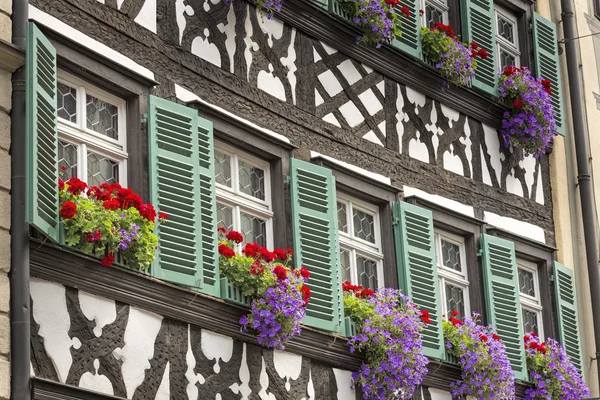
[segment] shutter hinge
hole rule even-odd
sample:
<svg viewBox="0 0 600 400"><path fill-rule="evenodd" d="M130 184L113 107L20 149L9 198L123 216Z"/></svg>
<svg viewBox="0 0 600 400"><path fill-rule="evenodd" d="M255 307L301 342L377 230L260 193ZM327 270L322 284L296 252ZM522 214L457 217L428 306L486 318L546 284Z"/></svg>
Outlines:
<svg viewBox="0 0 600 400"><path fill-rule="evenodd" d="M146 113L144 113L141 119L141 123L143 124L147 124L148 120L148 114Z"/></svg>
<svg viewBox="0 0 600 400"><path fill-rule="evenodd" d="M393 221L393 224L394 226L399 224L400 222L400 218L398 217L394 217L392 223Z"/></svg>
<svg viewBox="0 0 600 400"><path fill-rule="evenodd" d="M287 175L284 179L284 184L289 184L291 180L290 175Z"/></svg>

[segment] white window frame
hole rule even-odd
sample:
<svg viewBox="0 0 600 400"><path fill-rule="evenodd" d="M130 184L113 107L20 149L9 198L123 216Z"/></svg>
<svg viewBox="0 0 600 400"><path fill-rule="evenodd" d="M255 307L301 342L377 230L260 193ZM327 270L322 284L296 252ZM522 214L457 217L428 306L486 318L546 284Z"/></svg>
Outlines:
<svg viewBox="0 0 600 400"><path fill-rule="evenodd" d="M358 272L356 258L360 256L376 261L377 284L379 289L384 287L383 257L381 235L380 214L378 206L371 204L342 193L337 193L336 212L337 214L337 202L345 204L346 208L347 228L347 233L338 229L339 235L340 251L343 250L349 251L350 272L351 284L358 284ZM375 244L357 237L354 234L353 209L359 210L373 216L373 220Z"/></svg>
<svg viewBox="0 0 600 400"><path fill-rule="evenodd" d="M118 182L123 186L127 186L127 163L126 122L126 101L107 92L65 71L58 70L58 82L76 89L77 97L76 122L74 123L58 117L58 140L77 146L77 178L88 183L87 153L90 151L111 159L118 163ZM105 101L117 107L118 111L118 139L113 139L87 128L86 123L86 97L87 93L101 100Z"/></svg>
<svg viewBox="0 0 600 400"><path fill-rule="evenodd" d="M498 64L498 68L501 69L501 51L505 51L515 57L515 66L520 68L520 60L521 54L519 46L519 30L517 17L509 11L495 4L494 19L494 24L495 28ZM512 23L513 25L515 43L511 43L499 34L498 19L498 15L502 16L506 20Z"/></svg>
<svg viewBox="0 0 600 400"><path fill-rule="evenodd" d="M469 295L469 289L468 268L466 258L466 250L465 241L463 237L440 230L435 230L436 259L442 309L442 314L449 317L448 313L453 310L447 310L446 292L445 287L446 283L463 289L464 310L465 316L471 316L470 300ZM458 245L460 249L460 260L463 271L457 271L443 265L442 244L442 240Z"/></svg>
<svg viewBox="0 0 600 400"><path fill-rule="evenodd" d="M421 26L428 27L427 22L426 9L427 5L431 5L438 10L442 12L442 19L443 19L442 23L447 25L449 22L449 7L446 0L421 0L420 3L421 10L425 11L420 17L421 22Z"/></svg>
<svg viewBox="0 0 600 400"><path fill-rule="evenodd" d="M249 154L228 144L221 142L215 141L215 150L230 156L231 170L231 187L226 186L216 182L216 196L217 202L232 208L232 229L241 232L241 213L262 219L266 222L265 228L266 232L266 247L272 250L274 245L273 230L273 217L271 191L271 185L270 164L266 161ZM262 169L264 173L265 201L241 192L239 189L239 159L251 165Z"/></svg>
<svg viewBox="0 0 600 400"><path fill-rule="evenodd" d="M517 259L517 268L533 273L533 278L535 294L535 297L525 294L520 292L520 284L519 287L519 293L521 308L531 312L536 313L538 326L538 336L542 341L544 337L543 326L543 310L539 282L539 277L537 265L535 263L520 259ZM522 321L523 325L524 321Z"/></svg>

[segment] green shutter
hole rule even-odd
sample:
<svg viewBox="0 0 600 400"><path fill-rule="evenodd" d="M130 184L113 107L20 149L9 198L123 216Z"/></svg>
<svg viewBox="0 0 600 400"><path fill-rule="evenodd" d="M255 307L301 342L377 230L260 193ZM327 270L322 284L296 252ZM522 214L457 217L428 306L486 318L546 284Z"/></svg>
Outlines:
<svg viewBox="0 0 600 400"><path fill-rule="evenodd" d="M329 9L329 1L336 1L334 0L311 0L311 2L324 9L327 10Z"/></svg>
<svg viewBox="0 0 600 400"><path fill-rule="evenodd" d="M335 181L329 169L291 158L290 163L292 209L292 225L294 240L295 255L294 259L296 268L305 267L310 271L311 275L308 285L312 292L312 297L307 308L304 323L324 330L343 332L343 310L341 288L341 272L339 260L338 233L337 223Z"/></svg>
<svg viewBox="0 0 600 400"><path fill-rule="evenodd" d="M494 6L493 0L461 0L462 31L464 40L468 42L474 41L482 48L488 52L488 57L485 61L480 58L477 59L477 68L475 72L475 78L472 85L492 95L497 96L496 90L498 75L496 43L495 29Z"/></svg>
<svg viewBox="0 0 600 400"><path fill-rule="evenodd" d="M149 96L148 107L149 157L151 202L162 212L166 212L169 216L168 222L156 228L156 232L159 238L159 244L152 270L155 277L187 286L197 287L202 285L202 209L200 193L201 184L200 180L201 170L200 166L197 111L187 107L153 96Z"/></svg>
<svg viewBox="0 0 600 400"><path fill-rule="evenodd" d="M482 258L482 264L484 275L484 282L488 322L491 323L506 346L506 350L516 379L527 380L527 372L523 342L523 332L519 294L516 262L514 246L513 242L483 233L481 238Z"/></svg>
<svg viewBox="0 0 600 400"><path fill-rule="evenodd" d="M554 262L554 282L557 307L559 334L559 340L574 364L580 373L582 372L582 357L578 324L576 297L574 278L572 270L557 262Z"/></svg>
<svg viewBox="0 0 600 400"><path fill-rule="evenodd" d="M396 251L399 285L404 294L408 295L415 304L430 313L431 322L423 332L423 340L424 354L432 358L443 359L445 353L443 337L441 313L441 305L436 261L433 220L431 211L422 208L405 202L395 202L393 206L394 222L394 237L396 245Z"/></svg>
<svg viewBox="0 0 600 400"><path fill-rule="evenodd" d="M27 35L26 70L26 175L26 208L27 222L34 226L53 240L58 241L59 231L58 161L57 153L58 149L57 128L57 61L56 50L34 23L29 22Z"/></svg>
<svg viewBox="0 0 600 400"><path fill-rule="evenodd" d="M538 77L542 77L550 81L551 85L551 96L552 104L556 113L557 131L564 135L565 129L563 118L562 93L557 37L555 24L535 12L533 15L533 38L535 62L535 72Z"/></svg>
<svg viewBox="0 0 600 400"><path fill-rule="evenodd" d="M392 40L392 46L399 49L408 54L416 58L421 58L420 20L420 16L419 12L420 6L420 0L410 0L403 3L410 11L410 15L407 19L400 11L400 6L397 6L395 10L402 24L401 28L402 32L401 36L397 37Z"/></svg>

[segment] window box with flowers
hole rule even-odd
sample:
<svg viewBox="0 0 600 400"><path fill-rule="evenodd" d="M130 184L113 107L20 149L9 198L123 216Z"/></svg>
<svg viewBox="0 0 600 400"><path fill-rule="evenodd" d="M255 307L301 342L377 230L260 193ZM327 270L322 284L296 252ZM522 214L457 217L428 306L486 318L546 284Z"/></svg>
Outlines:
<svg viewBox="0 0 600 400"><path fill-rule="evenodd" d="M110 184L104 183L99 186L88 187L85 182L74 177L65 182L59 179L60 216L62 225L64 244L88 255L100 258L103 266L110 267L117 259L125 266L134 270L147 271L153 262L158 240L154 232L155 223L165 223L169 216L163 213L157 214L152 204L144 204L140 196L116 183Z"/></svg>
<svg viewBox="0 0 600 400"><path fill-rule="evenodd" d="M235 304L250 307L250 314L240 317L241 330L246 331L250 328L256 330L258 343L268 348L284 349L287 341L301 332L301 321L305 314L305 310L311 295L310 289L306 284L310 276L309 271L304 268L297 270L289 267L293 254L292 250L276 249L272 252L254 243L246 243L242 249L243 235L235 231L227 231L223 228L219 228L219 267L226 300ZM236 252L236 248L241 248L241 252Z"/></svg>

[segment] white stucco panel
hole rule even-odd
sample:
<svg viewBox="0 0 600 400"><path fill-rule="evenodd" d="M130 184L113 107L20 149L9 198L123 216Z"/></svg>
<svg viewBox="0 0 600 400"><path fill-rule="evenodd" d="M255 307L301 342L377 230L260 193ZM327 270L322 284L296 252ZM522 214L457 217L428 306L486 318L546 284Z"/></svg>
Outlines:
<svg viewBox="0 0 600 400"><path fill-rule="evenodd" d="M344 370L333 368L334 376L335 376L338 389L338 399L354 399L356 396L355 392L352 388L352 372Z"/></svg>
<svg viewBox="0 0 600 400"><path fill-rule="evenodd" d="M472 217L474 217L474 210L472 206L466 205L454 200L441 196L428 193L419 189L404 185L403 188L404 196L407 197L411 196L415 196L439 205L462 214Z"/></svg>
<svg viewBox="0 0 600 400"><path fill-rule="evenodd" d="M156 0L146 0L142 8L136 17L134 21L140 25L151 31L155 34L157 32L156 7Z"/></svg>
<svg viewBox="0 0 600 400"><path fill-rule="evenodd" d="M115 321L116 317L116 311L115 302L98 296L81 291L79 291L79 300L81 309L85 317L90 321L94 321L96 325L93 330L96 337L101 337L103 327Z"/></svg>
<svg viewBox="0 0 600 400"><path fill-rule="evenodd" d="M201 344L202 350L208 360L216 360L213 369L215 373L219 373L221 367L219 364L220 361L227 362L230 360L233 354L233 338L219 334L206 330L202 330Z"/></svg>
<svg viewBox="0 0 600 400"><path fill-rule="evenodd" d="M484 211L484 220L491 225L515 234L524 237L540 242L545 243L545 234L543 228L537 226L532 224L514 219L509 217L504 217L490 212Z"/></svg>

